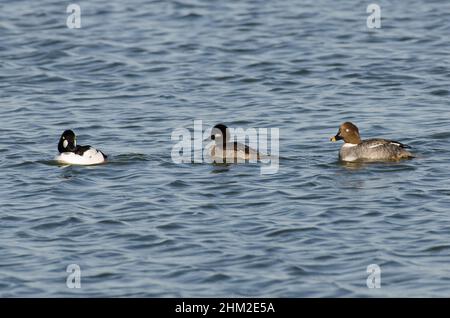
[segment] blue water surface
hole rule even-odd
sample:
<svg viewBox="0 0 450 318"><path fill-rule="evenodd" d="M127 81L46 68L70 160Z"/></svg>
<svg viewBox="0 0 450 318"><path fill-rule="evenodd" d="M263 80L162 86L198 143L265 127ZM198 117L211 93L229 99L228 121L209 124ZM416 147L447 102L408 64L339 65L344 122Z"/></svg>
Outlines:
<svg viewBox="0 0 450 318"><path fill-rule="evenodd" d="M303 1L109 0L81 1L81 29L69 29L66 25L68 3L55 0L0 2L0 297L78 297L82 296L161 297L342 297L450 296L450 115L449 0L375 1L381 8L381 29L367 28L367 1L307 0ZM206 129L221 121L232 127L280 128L280 165L278 173L262 176L259 165L175 164L171 158L171 133L177 128L192 129L194 120L202 120ZM350 119L359 126L363 138L384 137L410 144L418 158L402 162L351 165L339 163L337 156L340 145L328 142L341 123ZM52 163L60 134L68 127L76 131L79 143L95 145L110 156L109 164L89 167L62 167ZM81 269L81 288L68 288L66 267L76 263ZM369 289L366 282L370 263L381 268L381 289Z"/></svg>

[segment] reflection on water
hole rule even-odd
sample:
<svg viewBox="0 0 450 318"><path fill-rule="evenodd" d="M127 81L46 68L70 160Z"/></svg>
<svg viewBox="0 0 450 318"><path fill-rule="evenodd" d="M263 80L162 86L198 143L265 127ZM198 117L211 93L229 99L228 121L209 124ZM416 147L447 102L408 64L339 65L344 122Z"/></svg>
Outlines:
<svg viewBox="0 0 450 318"><path fill-rule="evenodd" d="M212 166L211 173L215 173L213 174L219 173L223 173L227 172L232 168L233 164L221 163L213 163Z"/></svg>

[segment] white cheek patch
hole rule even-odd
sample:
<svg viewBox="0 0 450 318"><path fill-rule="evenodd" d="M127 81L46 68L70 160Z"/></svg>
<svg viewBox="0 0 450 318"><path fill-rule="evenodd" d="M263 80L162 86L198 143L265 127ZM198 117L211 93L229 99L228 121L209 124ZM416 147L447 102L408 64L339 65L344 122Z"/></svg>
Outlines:
<svg viewBox="0 0 450 318"><path fill-rule="evenodd" d="M76 138L74 141L74 145L76 148L77 143Z"/></svg>
<svg viewBox="0 0 450 318"><path fill-rule="evenodd" d="M63 144L63 148L67 148L68 144L68 141L66 140L64 140Z"/></svg>

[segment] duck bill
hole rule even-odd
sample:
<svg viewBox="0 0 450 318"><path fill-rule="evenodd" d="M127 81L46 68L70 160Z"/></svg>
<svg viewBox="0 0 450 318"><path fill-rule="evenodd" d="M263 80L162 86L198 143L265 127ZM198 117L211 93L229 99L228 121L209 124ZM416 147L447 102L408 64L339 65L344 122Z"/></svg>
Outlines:
<svg viewBox="0 0 450 318"><path fill-rule="evenodd" d="M343 139L339 134L330 138L330 141L335 142L339 140L342 140Z"/></svg>

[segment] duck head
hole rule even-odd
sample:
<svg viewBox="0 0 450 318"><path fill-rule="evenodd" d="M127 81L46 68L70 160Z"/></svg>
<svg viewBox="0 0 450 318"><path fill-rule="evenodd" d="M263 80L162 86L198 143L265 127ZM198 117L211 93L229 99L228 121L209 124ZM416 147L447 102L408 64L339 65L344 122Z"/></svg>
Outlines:
<svg viewBox="0 0 450 318"><path fill-rule="evenodd" d="M60 153L69 152L73 152L76 148L77 144L76 137L75 133L71 130L66 130L62 134L58 144L58 150Z"/></svg>
<svg viewBox="0 0 450 318"><path fill-rule="evenodd" d="M359 130L356 125L350 122L344 122L340 127L338 132L335 136L330 138L330 141L335 142L339 140L344 140L345 143L356 144L360 144L361 142L360 133L359 135Z"/></svg>
<svg viewBox="0 0 450 318"><path fill-rule="evenodd" d="M211 132L211 137L210 135L211 140L217 141L216 142L216 143L220 143L220 142L224 143L229 140L228 132L228 128L226 125L222 124L218 124L214 126Z"/></svg>

